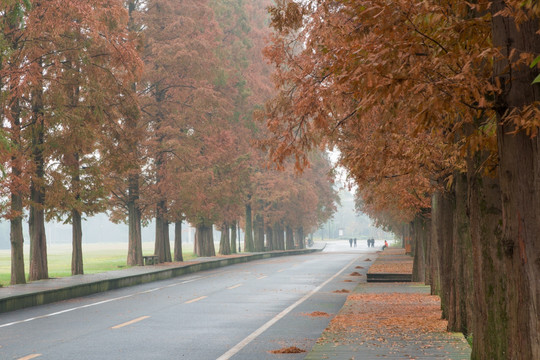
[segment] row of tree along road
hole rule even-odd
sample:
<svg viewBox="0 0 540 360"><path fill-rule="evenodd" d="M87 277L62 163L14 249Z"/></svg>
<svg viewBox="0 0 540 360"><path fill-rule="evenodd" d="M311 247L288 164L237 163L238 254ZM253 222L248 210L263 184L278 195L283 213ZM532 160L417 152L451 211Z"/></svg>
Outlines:
<svg viewBox="0 0 540 360"><path fill-rule="evenodd" d="M351 182L357 186L357 205L380 224L404 237L415 257L415 279L431 284L433 292L441 296L444 316L449 322L449 329L472 337L474 359L540 359L540 74L540 4L536 1L511 0L477 1L311 1L279 0L270 10L275 31L266 53L277 68L276 80L281 92L266 107L266 117L273 136L268 142L273 158L279 162L294 154L301 162L315 144L328 144L339 148L341 155L339 163L349 171Z"/></svg>
<svg viewBox="0 0 540 360"><path fill-rule="evenodd" d="M195 252L201 256L215 255L212 227L217 226L222 235L219 252L225 254L236 252L236 235L239 225L245 229L245 252L304 247L304 234L313 231L333 214L337 196L330 180L330 162L323 152L311 152L312 168L298 177L293 163L286 164L278 171L269 167L259 140L265 136L266 130L252 115L272 95L271 68L262 58L265 37L269 34L267 7L271 1L153 0L148 1L94 0L7 0L0 5L0 70L1 164L4 175L1 181L0 214L10 222L11 260L11 284L26 282L23 252L23 224L28 221L30 240L29 280L48 278L46 221L52 219L72 224L72 274L83 274L82 218L106 211L112 220L129 224L127 265L143 265L141 227L152 218L155 222L155 254L161 262L182 260L181 222L185 219L196 227ZM174 249L169 238L169 224L175 224Z"/></svg>

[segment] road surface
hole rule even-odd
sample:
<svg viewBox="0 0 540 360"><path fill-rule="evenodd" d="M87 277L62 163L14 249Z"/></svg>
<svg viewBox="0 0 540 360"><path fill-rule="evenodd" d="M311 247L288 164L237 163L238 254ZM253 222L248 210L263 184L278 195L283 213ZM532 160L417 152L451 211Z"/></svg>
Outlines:
<svg viewBox="0 0 540 360"><path fill-rule="evenodd" d="M363 243L351 249L347 241L330 243L322 253L266 259L188 275L167 280L108 292L62 302L0 314L0 359L187 359L191 360L224 359L279 359L285 357L270 352L292 346L309 351L332 317L309 316L312 312L319 311L335 315L343 305L347 294L336 291L353 289L359 281L365 279L365 269L355 269L360 265L367 268L366 260L379 248L369 248ZM302 359L306 354L289 354L286 359ZM349 275L355 271L363 273L363 277Z"/></svg>

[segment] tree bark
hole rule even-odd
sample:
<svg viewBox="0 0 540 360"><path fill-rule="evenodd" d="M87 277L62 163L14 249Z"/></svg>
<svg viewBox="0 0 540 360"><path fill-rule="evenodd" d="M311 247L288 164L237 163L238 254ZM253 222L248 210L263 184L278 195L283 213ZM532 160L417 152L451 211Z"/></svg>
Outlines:
<svg viewBox="0 0 540 360"><path fill-rule="evenodd" d="M449 331L462 332L465 336L469 335L471 331L473 308L473 270L472 247L469 218L467 205L468 197L468 193L467 174L456 173L454 177L455 179L455 201L452 262L453 266L452 285L450 289L450 303L453 310L449 314L449 323L448 327Z"/></svg>
<svg viewBox="0 0 540 360"><path fill-rule="evenodd" d="M231 228L231 240L230 238L231 253L233 254L237 253L237 243L236 245L237 237L237 222L235 221L233 221Z"/></svg>
<svg viewBox="0 0 540 360"><path fill-rule="evenodd" d="M246 212L246 217L245 221L246 223L245 228L244 247L244 251L247 252L253 252L254 250L253 234L252 223L252 214L251 205L248 203L245 208Z"/></svg>
<svg viewBox="0 0 540 360"><path fill-rule="evenodd" d="M196 226L195 241L197 244L197 250L196 254L200 257L206 257L215 256L215 250L213 238L213 227L211 223L207 221L203 220Z"/></svg>
<svg viewBox="0 0 540 360"><path fill-rule="evenodd" d="M412 226L413 242L414 246L412 246L414 259L413 262L413 276L412 280L416 282L425 282L425 274L426 270L424 245L425 241L426 233L430 231L426 224L426 220L422 216L417 216L414 220L411 226Z"/></svg>
<svg viewBox="0 0 540 360"><path fill-rule="evenodd" d="M143 264L142 244L141 225L141 212L138 204L139 196L139 173L134 173L129 175L128 183L128 247L127 266L142 266Z"/></svg>
<svg viewBox="0 0 540 360"><path fill-rule="evenodd" d="M33 121L31 150L32 148L32 159L34 167L34 172L31 178L30 193L31 202L29 223L30 233L30 266L29 277L30 281L44 279L48 278L47 250L46 245L45 222L44 214L45 196L45 189L44 185L45 179L45 163L43 151L45 131L44 127L43 108L43 88L39 85L32 93L32 115Z"/></svg>
<svg viewBox="0 0 540 360"><path fill-rule="evenodd" d="M72 251L71 274L74 275L79 275L84 273L83 267L82 244L82 221L80 212L74 209L72 211Z"/></svg>
<svg viewBox="0 0 540 360"><path fill-rule="evenodd" d="M222 255L230 255L231 253L230 244L229 227L228 223L224 222L221 227L221 233L219 249L219 253Z"/></svg>
<svg viewBox="0 0 540 360"><path fill-rule="evenodd" d="M497 109L499 124L497 130L500 165L499 179L502 196L502 242L507 282L505 311L508 318L508 339L507 358L536 359L540 358L540 241L538 241L540 232L540 139L538 135L539 126L535 126L536 135L529 135L525 130L517 128L512 121L507 121L507 116L512 113L520 113L524 106L533 105L537 110L540 97L540 85L532 83L538 73L537 67L530 69L526 64L514 65L523 53L529 53L536 57L540 54L540 36L538 32L540 21L536 16L517 25L514 18L495 15L507 5L503 0L496 0L492 6L493 18L492 23L493 45L501 49L502 57L495 60L494 76L503 86L504 91L500 95Z"/></svg>
<svg viewBox="0 0 540 360"><path fill-rule="evenodd" d="M436 212L439 225L437 234L439 262L439 275L441 280L440 293L443 319L450 319L450 313L456 311L452 304L450 293L454 282L453 273L454 264L452 257L454 249L453 237L455 204L455 198L453 190L440 193L439 203L440 205Z"/></svg>
<svg viewBox="0 0 540 360"><path fill-rule="evenodd" d="M182 239L182 220L175 222L175 231L174 252L174 261L183 261Z"/></svg>
<svg viewBox="0 0 540 360"><path fill-rule="evenodd" d="M26 283L25 277L23 245L24 241L22 225L22 213L23 209L22 202L22 195L15 193L11 193L11 209L12 217L10 221L10 231L11 253L11 277L10 284L22 284Z"/></svg>
<svg viewBox="0 0 540 360"><path fill-rule="evenodd" d="M502 259L502 247L500 223L501 219L501 201L499 184L497 179L479 175L478 169L485 159L482 154L478 154L468 161L468 174L470 225L474 270L474 307L472 359L506 359L508 335L506 308L506 276Z"/></svg>
<svg viewBox="0 0 540 360"><path fill-rule="evenodd" d="M297 234L297 238L298 248L300 249L304 249L305 247L305 243L304 232L303 227L299 227L296 232Z"/></svg>
<svg viewBox="0 0 540 360"><path fill-rule="evenodd" d="M285 238L284 234L285 234L282 224L278 223L276 225L276 230L273 232L276 233L276 236L278 244L277 250L285 250Z"/></svg>
<svg viewBox="0 0 540 360"><path fill-rule="evenodd" d="M289 250L295 249L294 239L293 235L293 231L291 227L290 226L286 226L286 249Z"/></svg>
<svg viewBox="0 0 540 360"><path fill-rule="evenodd" d="M275 246L275 242L273 233L273 229L272 226L268 225L267 227L266 225L266 239L267 243L266 248L271 251L274 250Z"/></svg>
<svg viewBox="0 0 540 360"><path fill-rule="evenodd" d="M256 252L260 252L264 251L264 224L263 219L261 215L257 214L255 217L255 221L253 222L254 238L254 251Z"/></svg>
<svg viewBox="0 0 540 360"><path fill-rule="evenodd" d="M431 295L440 295L441 289L440 267L439 258L439 239L441 231L440 228L440 219L437 219L442 216L437 212L440 211L441 192L433 194L432 199L432 220L430 242L428 243L427 256L428 261L429 283L431 286Z"/></svg>
<svg viewBox="0 0 540 360"><path fill-rule="evenodd" d="M83 267L82 244L82 219L80 211L74 208L71 210L72 216L72 252L71 275L79 275L84 273ZM80 202L80 163L79 154L77 153L73 155L74 161L73 167L72 188L72 192L76 200Z"/></svg>
<svg viewBox="0 0 540 360"><path fill-rule="evenodd" d="M158 260L160 263L167 262L171 262L171 256L169 236L168 227L168 222L165 217L166 213L166 205L164 200L158 202L156 210L156 228L155 247L154 254L158 256Z"/></svg>
<svg viewBox="0 0 540 360"><path fill-rule="evenodd" d="M14 126L11 142L15 152L11 159L11 185L10 183L11 199L10 230L11 256L11 284L26 284L24 262L24 257L23 216L23 208L22 181L22 161L20 151L21 151L20 126L20 108L18 99L14 99L10 108Z"/></svg>

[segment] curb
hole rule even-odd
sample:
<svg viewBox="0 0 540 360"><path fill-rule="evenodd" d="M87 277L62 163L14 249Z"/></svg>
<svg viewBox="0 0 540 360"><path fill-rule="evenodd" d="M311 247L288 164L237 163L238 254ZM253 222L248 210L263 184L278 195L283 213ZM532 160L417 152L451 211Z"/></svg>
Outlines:
<svg viewBox="0 0 540 360"><path fill-rule="evenodd" d="M138 285L172 278L201 271L219 268L235 264L276 257L307 254L322 251L324 247L320 249L302 249L263 253L257 253L249 255L223 259L213 259L187 265L171 268L157 270L142 274L123 276L81 284L71 285L62 288L39 291L32 293L16 295L0 299L0 313L7 312L29 307L47 304L60 301L126 287Z"/></svg>

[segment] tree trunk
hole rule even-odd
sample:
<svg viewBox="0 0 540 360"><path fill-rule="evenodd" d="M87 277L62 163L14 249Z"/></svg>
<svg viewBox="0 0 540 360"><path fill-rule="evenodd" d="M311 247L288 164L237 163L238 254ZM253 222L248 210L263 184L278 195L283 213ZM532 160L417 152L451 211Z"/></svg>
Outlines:
<svg viewBox="0 0 540 360"><path fill-rule="evenodd" d="M514 17L494 16L507 5L504 1L498 0L492 4L493 18L492 23L493 45L501 49L503 57L496 59L494 70L495 77L503 86L504 91L500 94L498 112L499 125L497 129L498 143L498 151L500 162L499 181L502 194L502 239L507 288L506 307L508 344L506 358L540 359L540 243L539 239L540 229L540 139L538 135L539 128L536 122L531 136L523 129L516 128L513 122L505 119L510 113L519 114L523 107L533 105L537 110L540 97L540 85L532 83L538 73L537 67L531 69L525 64L514 64L524 52L537 57L540 53L539 19L534 16L516 26Z"/></svg>
<svg viewBox="0 0 540 360"><path fill-rule="evenodd" d="M31 178L30 193L31 202L29 223L30 233L30 266L29 277L30 281L44 279L48 278L47 252L46 241L44 211L45 199L45 168L43 151L45 134L43 114L43 88L39 87L32 92L32 115L33 119L32 134L32 159L34 166L34 172Z"/></svg>
<svg viewBox="0 0 540 360"><path fill-rule="evenodd" d="M171 255L169 238L168 229L168 223L165 217L166 211L166 206L165 201L159 201L156 208L156 226L155 247L154 254L158 256L158 260L160 263L167 262L171 262Z"/></svg>
<svg viewBox="0 0 540 360"><path fill-rule="evenodd" d="M253 252L254 250L253 234L252 223L252 213L251 206L248 202L248 204L246 204L246 219L244 242L244 251L247 252Z"/></svg>
<svg viewBox="0 0 540 360"><path fill-rule="evenodd" d="M74 275L79 275L84 273L83 267L82 244L82 220L80 211L74 208L71 212L72 214L72 251L71 274ZM72 193L77 201L80 201L80 161L79 154L76 152L73 156L74 162L72 170L73 174L72 181Z"/></svg>
<svg viewBox="0 0 540 360"><path fill-rule="evenodd" d="M452 284L450 290L450 305L452 309L449 313L449 323L448 327L449 331L461 332L467 336L471 331L470 327L472 323L473 285L472 242L471 242L470 227L467 206L468 193L467 190L467 175L456 173L454 177L455 179L455 202L452 255L453 272L452 279Z"/></svg>
<svg viewBox="0 0 540 360"><path fill-rule="evenodd" d="M263 219L261 215L257 214L255 217L255 221L253 223L254 239L254 251L256 252L260 252L264 251L264 224Z"/></svg>
<svg viewBox="0 0 540 360"><path fill-rule="evenodd" d="M446 191L434 194L437 198L437 207L432 209L435 221L437 222L436 229L436 233L438 245L439 276L441 281L439 294L441 298L442 316L445 319L449 319L450 313L455 310L450 301L450 294L453 283L453 267L454 265L452 257L453 251L453 234L454 224L453 224L455 208L455 197L453 192Z"/></svg>
<svg viewBox="0 0 540 360"><path fill-rule="evenodd" d="M171 253L170 240L169 221L165 220L163 224L164 230L163 229L164 237L164 246L166 258L165 256L165 262L171 262L172 260Z"/></svg>
<svg viewBox="0 0 540 360"><path fill-rule="evenodd" d="M440 272L439 253L439 245L440 243L439 238L441 234L440 223L441 219L437 218L442 216L438 212L441 208L441 203L440 205L442 195L439 193L435 193L432 197L432 220L430 240L427 251L429 268L428 269L431 288L431 295L440 295L441 291L441 281Z"/></svg>
<svg viewBox="0 0 540 360"><path fill-rule="evenodd" d="M290 226L286 226L286 249L289 250L295 249L293 234L293 231L291 227Z"/></svg>
<svg viewBox="0 0 540 360"><path fill-rule="evenodd" d="M213 238L213 229L212 224L208 222L203 220L196 226L195 241L197 244L197 250L196 254L200 257L208 257L215 256L215 250Z"/></svg>
<svg viewBox="0 0 540 360"><path fill-rule="evenodd" d="M128 247L127 266L142 266L143 264L142 244L141 225L141 212L138 204L139 196L139 175L138 172L129 175L128 196Z"/></svg>
<svg viewBox="0 0 540 360"><path fill-rule="evenodd" d="M284 234L285 234L283 227L280 223L276 223L276 228L274 232L277 242L278 246L277 247L278 250L285 250L285 238Z"/></svg>
<svg viewBox="0 0 540 360"><path fill-rule="evenodd" d="M128 245L127 266L140 266L144 265L143 261L141 223L141 210L139 206L139 202L140 190L139 192L140 170L136 164L129 172L128 179L128 236ZM131 156L135 158L134 165L136 162L139 145L137 133L138 115L131 114L126 118L127 126L129 133L128 138L129 144L128 148ZM129 30L133 32L137 32L137 25L133 15L136 9L136 0L128 0L126 4L127 5L129 18L128 23ZM138 91L136 83L132 83L131 88L134 94Z"/></svg>
<svg viewBox="0 0 540 360"><path fill-rule="evenodd" d="M266 246L267 250L271 250L270 251L274 250L275 244L275 243L272 226L268 225L267 227L266 225L266 242L267 240Z"/></svg>
<svg viewBox="0 0 540 360"><path fill-rule="evenodd" d="M479 175L478 165L483 163L485 158L479 154L468 161L468 172L470 227L473 256L474 271L474 310L472 359L506 359L508 334L506 308L506 274L504 274L504 265L501 257L502 247L500 223L501 217L501 202L500 191L497 179Z"/></svg>
<svg viewBox="0 0 540 360"><path fill-rule="evenodd" d="M219 253L222 255L230 255L231 253L230 245L229 226L226 222L224 222L221 227L221 233L219 249Z"/></svg>
<svg viewBox="0 0 540 360"><path fill-rule="evenodd" d="M84 273L83 267L82 244L82 224L81 213L74 209L72 211L72 251L71 274L74 275L79 275Z"/></svg>
<svg viewBox="0 0 540 360"><path fill-rule="evenodd" d="M425 284L432 286L433 280L432 275L433 277L432 268L432 257L431 255L433 243L432 236L433 231L432 230L432 220L431 218L426 221L427 223L427 232L425 236L424 240L425 265Z"/></svg>
<svg viewBox="0 0 540 360"><path fill-rule="evenodd" d="M174 252L174 261L183 261L182 239L182 220L175 222L175 231Z"/></svg>
<svg viewBox="0 0 540 360"><path fill-rule="evenodd" d="M236 243L237 239L237 222L235 221L233 221L231 228L231 238L230 242L231 248L231 253L233 254L237 253L237 247Z"/></svg>
<svg viewBox="0 0 540 360"><path fill-rule="evenodd" d="M297 235L298 241L297 239L299 249L304 249L305 247L305 239L303 227L301 227L297 229Z"/></svg>
<svg viewBox="0 0 540 360"><path fill-rule="evenodd" d="M264 220L262 216L260 216L259 221L258 234L259 232L259 240L258 247L260 250L261 251L266 251L265 244L265 225Z"/></svg>
<svg viewBox="0 0 540 360"><path fill-rule="evenodd" d="M414 220L411 226L412 226L413 242L414 246L412 246L414 259L413 262L413 281L418 282L425 282L425 274L426 270L425 261L425 256L424 245L426 234L430 229L426 226L426 222L424 218L418 215Z"/></svg>
<svg viewBox="0 0 540 360"><path fill-rule="evenodd" d="M10 282L12 285L17 284L22 284L26 283L25 277L23 245L24 241L22 225L22 198L20 194L12 193L11 196L11 209L12 217L10 221L10 231L11 253L11 278Z"/></svg>
<svg viewBox="0 0 540 360"><path fill-rule="evenodd" d="M13 118L14 128L11 142L15 152L11 159L12 160L11 171L11 185L10 183L11 199L10 230L11 256L11 284L22 284L26 283L25 275L23 246L24 242L23 231L23 200L21 179L22 171L22 161L20 151L21 142L20 137L20 107L17 98L11 106L11 115Z"/></svg>

